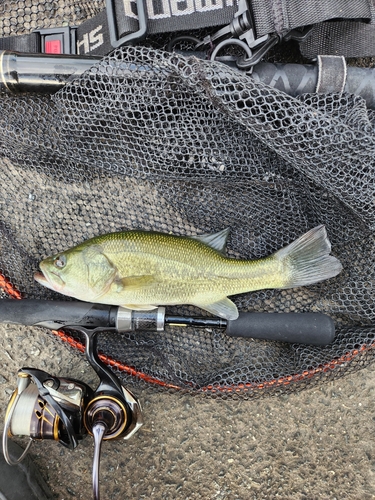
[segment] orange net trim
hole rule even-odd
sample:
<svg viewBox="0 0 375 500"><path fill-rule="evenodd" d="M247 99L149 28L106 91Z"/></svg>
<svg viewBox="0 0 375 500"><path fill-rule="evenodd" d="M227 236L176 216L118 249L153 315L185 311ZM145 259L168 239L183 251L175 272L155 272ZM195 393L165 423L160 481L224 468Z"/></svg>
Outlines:
<svg viewBox="0 0 375 500"><path fill-rule="evenodd" d="M350 362L358 356L370 351L375 348L375 341L369 345L364 345L347 353L342 356L316 368L306 370L301 373L283 377L267 381L255 383L241 383L237 385L229 385L225 386L213 385L208 385L199 389L200 392L209 392L230 393L281 387L289 385L293 383L309 380L318 375L330 372L344 364ZM133 367L124 364L100 352L98 355L101 361L110 366L146 382L166 388L181 390L186 388L163 381L137 370ZM85 345L72 337L61 330L52 330L52 333L62 340L81 352L85 352ZM0 274L0 287L11 297L17 299L23 299L21 294L4 275Z"/></svg>
<svg viewBox="0 0 375 500"><path fill-rule="evenodd" d="M0 274L0 288L1 288L11 297L16 299L20 299L22 298L21 294L12 284L9 279L4 276L5 275Z"/></svg>
<svg viewBox="0 0 375 500"><path fill-rule="evenodd" d="M252 390L256 389L260 390L270 388L284 387L293 383L308 380L318 375L330 372L342 365L351 361L359 355L370 351L375 348L375 341L369 345L363 345L359 348L345 354L339 358L331 360L330 362L312 369L303 371L302 373L290 375L267 381L256 383L242 383L235 386L220 386L210 385L203 388L202 391L219 392L241 392L247 390Z"/></svg>

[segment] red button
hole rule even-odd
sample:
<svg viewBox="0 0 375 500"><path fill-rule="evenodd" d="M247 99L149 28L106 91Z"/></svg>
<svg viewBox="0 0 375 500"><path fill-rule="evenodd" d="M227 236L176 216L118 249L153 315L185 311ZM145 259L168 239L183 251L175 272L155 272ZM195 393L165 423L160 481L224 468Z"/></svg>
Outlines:
<svg viewBox="0 0 375 500"><path fill-rule="evenodd" d="M60 54L62 53L61 48L61 41L59 40L52 40L48 41L45 41L45 53Z"/></svg>

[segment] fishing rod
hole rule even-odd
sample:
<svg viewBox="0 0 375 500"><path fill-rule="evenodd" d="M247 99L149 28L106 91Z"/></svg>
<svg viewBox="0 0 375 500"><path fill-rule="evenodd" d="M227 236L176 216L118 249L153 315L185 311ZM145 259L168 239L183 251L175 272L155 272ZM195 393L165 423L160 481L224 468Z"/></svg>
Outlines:
<svg viewBox="0 0 375 500"><path fill-rule="evenodd" d="M150 311L136 311L114 306L72 301L25 300L3 299L0 303L0 322L62 330L66 329L79 331L85 338L85 356L101 380L95 390L80 380L55 376L39 369L24 367L19 370L17 386L10 399L6 412L3 436L3 454L9 465L16 465L24 459L34 440L53 440L72 450L89 434L94 438L94 449L92 470L93 500L100 500L99 475L102 440L124 439L128 440L142 427L143 421L141 405L135 396L123 386L118 378L100 359L97 348L99 334L105 331L130 332L144 330L154 330L161 332L168 326L214 327L226 330L226 334L236 336L262 338L287 342L298 342L325 345L333 341L335 332L334 323L330 317L319 313L240 313L238 320L228 321L220 318L204 317L186 317L166 314L164 306ZM29 442L18 460L9 451L8 440L14 436L29 437Z"/></svg>
<svg viewBox="0 0 375 500"><path fill-rule="evenodd" d="M0 92L15 94L34 92L48 94L56 92L102 59L101 57L57 54L39 54L23 53L5 50L0 52ZM320 76L319 66L315 64L288 64L260 62L252 70L251 77L255 80L264 83L293 97L303 94L316 92ZM347 67L344 91L361 96L369 109L375 109L375 71L371 68ZM116 68L116 76L123 78L134 78L135 70L139 76L148 73L153 73L157 70L147 65L122 61ZM216 60L235 68L236 66L231 59L216 56ZM194 52L178 52L186 56L195 55L204 59L204 53ZM102 71L106 71L106 65L116 64L116 62L106 61ZM164 67L162 71L168 71Z"/></svg>
<svg viewBox="0 0 375 500"><path fill-rule="evenodd" d="M128 439L138 431L143 423L141 406L136 397L122 385L119 379L99 358L97 347L99 333L111 331L116 332L154 331L162 333L167 326L225 329L226 334L235 337L247 337L323 346L332 342L335 334L334 323L329 316L318 313L240 313L238 320L227 320L209 317L187 317L167 314L163 306L150 311L136 311L121 307L74 301L26 300L2 299L0 303L0 322L62 330L66 329L78 331L85 337L85 356L101 380L95 390L83 382L74 379L54 376L36 368L24 367L19 370L17 387L10 399L6 413L3 435L3 454L9 464L14 465L23 460L34 440L54 440L71 449L75 448L81 440L89 434L94 438L94 451L92 471L93 499L100 500L99 476L101 447L103 440ZM16 460L9 454L8 439L15 436L29 437L29 441L21 456Z"/></svg>
<svg viewBox="0 0 375 500"><path fill-rule="evenodd" d="M169 326L225 329L225 333L230 336L323 346L331 343L335 335L335 328L333 320L327 315L320 313L266 313L250 312L240 313L239 318L235 320L227 320L215 317L196 317L168 315L164 307L159 307L149 311L140 311L128 309L120 306L114 306L76 301L55 301L31 299L26 300L2 299L0 303L0 323L7 323L43 327L56 330L66 328L79 330L83 328L87 329L102 328L116 332L154 331L161 332Z"/></svg>

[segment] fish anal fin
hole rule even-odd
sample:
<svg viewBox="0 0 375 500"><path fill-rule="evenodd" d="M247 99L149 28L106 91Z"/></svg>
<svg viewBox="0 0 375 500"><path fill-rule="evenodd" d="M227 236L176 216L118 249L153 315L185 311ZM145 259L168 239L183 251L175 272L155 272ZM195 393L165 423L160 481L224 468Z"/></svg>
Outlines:
<svg viewBox="0 0 375 500"><path fill-rule="evenodd" d="M198 303L192 304L211 313L222 318L229 320L233 320L237 319L239 315L237 307L231 300L226 297L212 303L206 304Z"/></svg>
<svg viewBox="0 0 375 500"><path fill-rule="evenodd" d="M230 230L230 228L226 228L214 234L205 234L191 237L203 243L220 252L224 253L226 245Z"/></svg>
<svg viewBox="0 0 375 500"><path fill-rule="evenodd" d="M158 306L153 305L135 304L127 304L125 305L121 305L121 307L132 310L144 310L148 311L149 310L157 309Z"/></svg>

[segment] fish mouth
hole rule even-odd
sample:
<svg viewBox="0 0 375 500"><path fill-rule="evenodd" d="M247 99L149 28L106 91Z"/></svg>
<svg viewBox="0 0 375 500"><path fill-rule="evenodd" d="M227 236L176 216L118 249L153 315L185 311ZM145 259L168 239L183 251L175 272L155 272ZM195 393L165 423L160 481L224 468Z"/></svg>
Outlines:
<svg viewBox="0 0 375 500"><path fill-rule="evenodd" d="M41 284L43 284L48 281L47 280L43 273L38 271L34 273L34 279Z"/></svg>
<svg viewBox="0 0 375 500"><path fill-rule="evenodd" d="M56 273L50 272L48 274L45 272L41 272L39 271L34 273L34 279L39 283L47 288L48 288L55 291L59 291L64 287L65 283ZM49 278L49 274L53 274L53 277Z"/></svg>

